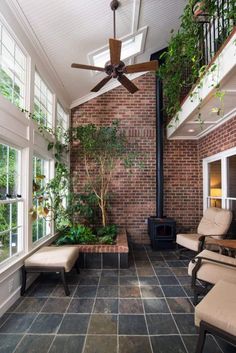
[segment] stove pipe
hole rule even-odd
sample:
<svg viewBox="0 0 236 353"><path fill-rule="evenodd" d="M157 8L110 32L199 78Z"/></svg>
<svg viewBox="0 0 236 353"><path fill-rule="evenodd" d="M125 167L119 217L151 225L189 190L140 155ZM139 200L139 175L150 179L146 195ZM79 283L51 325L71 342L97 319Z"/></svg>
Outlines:
<svg viewBox="0 0 236 353"><path fill-rule="evenodd" d="M157 218L163 218L163 190L164 186L163 177L163 145L164 141L163 122L164 119L163 114L163 88L162 79L156 75L156 214Z"/></svg>

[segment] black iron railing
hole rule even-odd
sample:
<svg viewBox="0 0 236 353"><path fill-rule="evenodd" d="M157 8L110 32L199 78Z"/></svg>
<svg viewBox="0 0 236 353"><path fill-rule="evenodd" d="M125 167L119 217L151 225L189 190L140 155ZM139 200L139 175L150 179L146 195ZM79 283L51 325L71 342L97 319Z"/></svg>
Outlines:
<svg viewBox="0 0 236 353"><path fill-rule="evenodd" d="M210 11L205 10L205 13L199 15L200 20L201 24L201 34L200 45L202 53L202 65L208 65L218 50L228 37L236 24L236 0L213 0L213 9Z"/></svg>

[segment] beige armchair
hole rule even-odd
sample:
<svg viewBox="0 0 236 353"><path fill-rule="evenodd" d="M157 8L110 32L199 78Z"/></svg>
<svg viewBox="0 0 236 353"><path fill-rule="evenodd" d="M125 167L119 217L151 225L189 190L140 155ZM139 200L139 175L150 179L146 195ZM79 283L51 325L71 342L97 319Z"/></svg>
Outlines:
<svg viewBox="0 0 236 353"><path fill-rule="evenodd" d="M204 295L208 291L208 287L214 285L220 281L220 280L224 280L230 283L236 284L236 258L234 258L217 253L207 250L202 250L195 258L190 261L188 268L188 275L192 278L191 282L191 286L193 290L194 296L194 303L196 304L198 301L198 295ZM204 287L199 284L198 281L205 285Z"/></svg>
<svg viewBox="0 0 236 353"><path fill-rule="evenodd" d="M203 216L198 226L197 233L191 234L177 234L176 243L180 246L184 248L180 250L179 254L181 255L181 252L186 249L194 251L198 253L203 250L205 243L205 239L207 241L206 237L212 237L220 239L225 236L230 226L232 219L232 212L229 210L214 207L210 207L205 211Z"/></svg>

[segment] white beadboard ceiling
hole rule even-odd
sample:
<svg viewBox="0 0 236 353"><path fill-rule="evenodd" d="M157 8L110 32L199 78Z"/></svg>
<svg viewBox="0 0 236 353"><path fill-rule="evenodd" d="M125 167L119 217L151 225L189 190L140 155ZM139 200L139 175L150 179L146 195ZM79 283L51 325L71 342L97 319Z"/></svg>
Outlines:
<svg viewBox="0 0 236 353"><path fill-rule="evenodd" d="M30 34L33 40L40 46L40 50L44 52L52 65L70 98L72 107L95 96L90 93L90 89L105 76L102 72L97 75L92 75L90 71L72 69L70 66L72 62L88 64L88 53L107 45L108 39L113 36L112 12L110 8L110 0L11 0L20 12L22 22L26 23L31 29ZM171 29L177 29L179 25L179 19L188 0L120 0L120 6L117 11L117 37L119 38L135 32L138 29L148 25L148 30L144 53L141 54L134 59L136 63L150 60L150 54L167 46ZM106 89L114 87L114 81Z"/></svg>

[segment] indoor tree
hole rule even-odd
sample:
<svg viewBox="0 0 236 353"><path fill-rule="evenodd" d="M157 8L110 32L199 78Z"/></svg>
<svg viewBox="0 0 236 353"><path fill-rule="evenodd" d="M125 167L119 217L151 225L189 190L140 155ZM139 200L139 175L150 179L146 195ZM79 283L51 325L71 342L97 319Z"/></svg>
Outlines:
<svg viewBox="0 0 236 353"><path fill-rule="evenodd" d="M98 204L101 211L101 222L104 228L107 224L107 209L111 182L116 170L117 166L121 163L124 167L129 168L139 165L137 162L137 153L131 152L131 148L125 135L119 128L119 123L116 121L109 126L97 126L93 124L83 125L72 130L72 140L79 140L79 148L78 153L82 156L87 179L88 186L97 198Z"/></svg>

